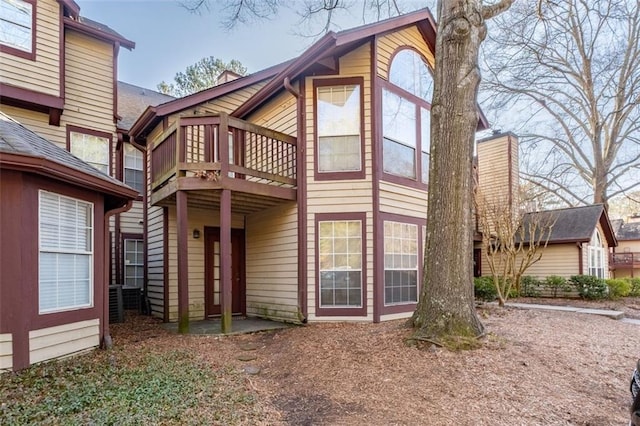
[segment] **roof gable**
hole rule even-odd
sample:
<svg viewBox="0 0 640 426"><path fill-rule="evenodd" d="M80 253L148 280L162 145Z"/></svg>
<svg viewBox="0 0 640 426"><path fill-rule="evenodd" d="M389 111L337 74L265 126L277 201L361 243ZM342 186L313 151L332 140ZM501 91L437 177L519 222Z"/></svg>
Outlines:
<svg viewBox="0 0 640 426"><path fill-rule="evenodd" d="M526 213L523 218L523 227L532 222L541 220L543 214L547 219L550 215L554 223L549 240L550 243L589 242L598 224L600 224L609 246L615 246L617 243L611 223L608 218L606 210L602 204L593 205L545 211Z"/></svg>

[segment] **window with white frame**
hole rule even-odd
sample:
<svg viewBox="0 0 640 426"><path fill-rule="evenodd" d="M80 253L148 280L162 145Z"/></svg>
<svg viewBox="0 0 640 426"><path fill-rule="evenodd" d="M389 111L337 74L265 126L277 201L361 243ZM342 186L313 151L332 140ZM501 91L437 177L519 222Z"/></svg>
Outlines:
<svg viewBox="0 0 640 426"><path fill-rule="evenodd" d="M348 308L359 307L363 306L362 253L362 222L358 220L338 220L334 221L322 221L318 222L319 254L319 271L320 279L319 284L320 300L319 306L323 308Z"/></svg>
<svg viewBox="0 0 640 426"><path fill-rule="evenodd" d="M33 39L33 25L34 21L33 16L33 3L20 0L0 0L0 43L11 48L17 49L25 52L32 53Z"/></svg>
<svg viewBox="0 0 640 426"><path fill-rule="evenodd" d="M144 264L143 239L124 239L124 286L131 287L142 288L144 273Z"/></svg>
<svg viewBox="0 0 640 426"><path fill-rule="evenodd" d="M597 228L592 237L588 247L588 263L589 275L595 276L599 278L605 278L605 263L604 258L605 254L605 250L599 230Z"/></svg>
<svg viewBox="0 0 640 426"><path fill-rule="evenodd" d="M339 172L349 172L360 171L362 166L361 139L361 104L360 85L351 84L349 85L325 86L317 87L317 104L318 172L322 173Z"/></svg>
<svg viewBox="0 0 640 426"><path fill-rule="evenodd" d="M143 157L142 152L130 144L126 143L124 145L124 183L135 189L140 193L142 193L144 188Z"/></svg>
<svg viewBox="0 0 640 426"><path fill-rule="evenodd" d="M410 303L416 303L418 295L418 225L391 221L384 221L384 294L385 306Z"/></svg>
<svg viewBox="0 0 640 426"><path fill-rule="evenodd" d="M70 152L79 158L106 174L109 174L110 139L105 136L101 136L73 131L69 132L70 144Z"/></svg>
<svg viewBox="0 0 640 426"><path fill-rule="evenodd" d="M39 196L39 312L43 313L92 307L93 303L93 204L72 198L41 190Z"/></svg>

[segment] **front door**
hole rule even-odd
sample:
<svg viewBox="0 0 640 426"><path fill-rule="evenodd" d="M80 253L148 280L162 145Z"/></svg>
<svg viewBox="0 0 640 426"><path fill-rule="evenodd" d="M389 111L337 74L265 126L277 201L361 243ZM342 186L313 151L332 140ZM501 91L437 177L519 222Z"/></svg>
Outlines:
<svg viewBox="0 0 640 426"><path fill-rule="evenodd" d="M221 310L220 299L221 295L220 276L220 229L205 227L205 312L207 317L221 315ZM245 283L244 270L245 248L245 237L243 229L232 229L231 234L232 268L232 313L235 315L246 315L246 310Z"/></svg>

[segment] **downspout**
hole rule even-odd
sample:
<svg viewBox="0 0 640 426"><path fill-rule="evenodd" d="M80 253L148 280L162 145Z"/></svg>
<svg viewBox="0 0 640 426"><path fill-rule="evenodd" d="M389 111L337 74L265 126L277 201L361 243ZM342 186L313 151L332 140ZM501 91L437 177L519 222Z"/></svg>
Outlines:
<svg viewBox="0 0 640 426"><path fill-rule="evenodd" d="M103 285L104 289L103 306L103 315L104 315L102 327L103 331L103 337L101 345L104 349L110 349L112 345L112 340L109 331L109 276L110 266L104 268L103 275ZM110 210L106 210L104 213L104 238L103 247L105 257L110 251L111 247L109 235L109 221L111 216L122 213L129 210L132 206L134 200L128 200L124 206Z"/></svg>
<svg viewBox="0 0 640 426"><path fill-rule="evenodd" d="M306 178L305 155L306 142L304 128L305 124L304 107L304 96L292 86L288 75L283 82L284 88L296 98L297 102L297 135L296 166L297 188L296 188L298 211L298 318L303 324L307 323L308 314L307 293L307 233Z"/></svg>
<svg viewBox="0 0 640 426"><path fill-rule="evenodd" d="M582 242L577 242L576 244L578 249L578 253L579 259L578 258L579 271L579 275L584 275L583 258Z"/></svg>

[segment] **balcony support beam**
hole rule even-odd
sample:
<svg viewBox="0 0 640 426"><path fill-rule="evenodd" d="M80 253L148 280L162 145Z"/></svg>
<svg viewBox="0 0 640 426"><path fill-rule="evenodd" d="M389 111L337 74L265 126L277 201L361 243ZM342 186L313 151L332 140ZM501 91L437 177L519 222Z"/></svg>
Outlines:
<svg viewBox="0 0 640 426"><path fill-rule="evenodd" d="M226 189L221 191L220 204L220 274L221 296L221 332L225 334L232 332L232 256L231 252L232 248L231 243L231 191Z"/></svg>
<svg viewBox="0 0 640 426"><path fill-rule="evenodd" d="M188 216L187 195L187 191L177 191L176 197L177 233L178 253L177 251L178 269L178 332L186 335L189 331L189 314L188 251Z"/></svg>

